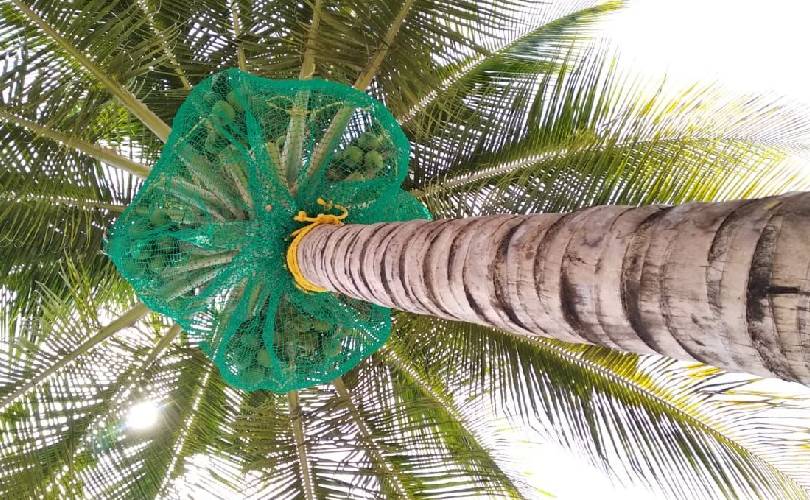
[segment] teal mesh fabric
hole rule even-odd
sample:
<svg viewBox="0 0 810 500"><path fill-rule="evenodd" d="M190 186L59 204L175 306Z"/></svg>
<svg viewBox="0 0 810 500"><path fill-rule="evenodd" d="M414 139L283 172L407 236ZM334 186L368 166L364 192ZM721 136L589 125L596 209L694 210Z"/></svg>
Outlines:
<svg viewBox="0 0 810 500"><path fill-rule="evenodd" d="M293 231L303 226L292 218L302 209L312 216L325 210L315 202L319 197L347 207L347 223L391 222L430 217L424 206L399 188L407 172L410 145L395 120L381 103L350 87L326 81L274 81L229 68L197 84L175 116L172 132L156 165L132 203L113 225L107 247L108 254L144 303L180 324L218 367L227 382L239 389L284 392L330 381L353 367L383 344L390 333L390 310L333 293L305 293L296 287L286 266L285 255Z"/></svg>

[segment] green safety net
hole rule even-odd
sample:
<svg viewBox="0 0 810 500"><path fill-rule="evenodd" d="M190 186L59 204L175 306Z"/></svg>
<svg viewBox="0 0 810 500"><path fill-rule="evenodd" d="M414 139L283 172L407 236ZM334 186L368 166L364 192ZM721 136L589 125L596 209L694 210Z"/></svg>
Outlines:
<svg viewBox="0 0 810 500"><path fill-rule="evenodd" d="M110 257L146 306L175 320L214 362L229 385L246 390L266 389L283 392L328 382L355 366L386 342L391 327L390 310L339 294L304 292L297 287L284 262L291 233L303 225L292 218L302 209L312 216L325 210L316 203L319 197L348 208L346 223L364 224L430 218L426 208L399 187L407 174L409 143L388 109L365 93L340 84L319 80L270 80L229 68L197 84L179 109L170 136L157 163L133 201L113 226L106 248Z"/></svg>

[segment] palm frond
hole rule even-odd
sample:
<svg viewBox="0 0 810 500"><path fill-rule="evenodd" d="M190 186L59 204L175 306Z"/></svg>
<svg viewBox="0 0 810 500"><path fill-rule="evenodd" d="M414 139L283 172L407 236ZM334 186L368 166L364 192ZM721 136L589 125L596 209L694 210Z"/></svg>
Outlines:
<svg viewBox="0 0 810 500"><path fill-rule="evenodd" d="M407 352L435 381L442 381L450 393L474 400L487 394L497 410L509 412L544 436L578 452L621 482L640 483L663 494L684 497L704 496L708 487L714 495L747 498L754 495L785 498L805 498L809 477L806 467L810 453L804 444L810 431L805 422L774 421L780 410L800 417L810 406L810 397L798 398L781 409L770 413L791 398L761 394L752 400L753 378L695 364L690 365L659 357L641 357L598 347L514 336L484 327L401 314L397 319L399 334L392 340L402 352ZM778 441L785 431L796 438Z"/></svg>
<svg viewBox="0 0 810 500"><path fill-rule="evenodd" d="M106 409L116 394L128 390L133 371L127 357L135 347L127 343L123 351L118 341L128 337L118 334L144 313L138 308L100 329L98 334L90 336L102 321L97 315L106 310L101 304L113 305L118 299L114 288L95 287L79 268L68 266L63 276L73 294L69 301L51 293L43 296L43 312L36 320L24 325L14 338L3 334L0 343L3 362L0 371L0 431L2 471L0 475L0 486L3 496L14 497L28 496L36 491L44 493L81 452L83 445L81 438L87 435L97 416ZM107 340L103 347L98 346L102 340Z"/></svg>
<svg viewBox="0 0 810 500"><path fill-rule="evenodd" d="M432 419L437 419L433 425L440 424L440 428L450 433L448 437L461 440L444 441L450 450L451 454L466 458L464 465L467 473L474 477L480 477L481 481L490 489L487 493L516 497L520 496L519 481L498 462L497 446L504 443L496 443L494 448L483 439L483 429L478 427L478 421L472 418L472 406L466 406L466 413L461 410L439 381L435 380L422 370L420 365L413 363L412 357L393 344L382 352L382 357L392 369L392 381L396 384L401 384L400 390L405 394L413 394L423 400L422 404L431 406L432 411L419 415L419 419L426 423Z"/></svg>
<svg viewBox="0 0 810 500"><path fill-rule="evenodd" d="M41 138L48 139L89 156L116 168L123 170L140 177L147 177L149 168L119 154L109 148L90 143L60 131L42 125L17 115L5 109L0 104L0 120L7 123L20 127L32 132Z"/></svg>
<svg viewBox="0 0 810 500"><path fill-rule="evenodd" d="M46 292L46 296L42 298L44 314L38 318L36 335L45 335L45 339L34 336L34 332L28 331L25 337L8 339L7 354L10 359L19 357L21 353L15 351L16 347L22 349L22 354L28 356L26 369L16 374L9 373L0 396L0 410L4 409L36 388L64 368L74 363L107 339L132 325L147 313L148 309L142 303L137 303L128 310L116 316L109 323L102 327L97 320L93 323L87 323L95 311L82 307L77 312L82 315L78 318L63 316L73 303L84 307L83 298L77 294L73 284L67 283L72 293L71 301L65 300L53 293ZM52 330L63 330L75 334L82 330L82 341L68 349L62 347L58 349L42 350L38 343L51 337L55 338L58 343L62 339ZM93 285L86 279L80 291L93 292ZM97 330L97 333L85 339L88 330ZM80 274L74 268L70 268L72 278ZM34 352L33 358L27 351ZM42 327L43 323L48 326Z"/></svg>
<svg viewBox="0 0 810 500"><path fill-rule="evenodd" d="M384 457L381 449L363 418L362 414L354 403L350 392L340 377L333 381L337 395L346 405L357 429L367 448L376 473L381 480L387 483L390 492L388 496L405 499L414 497L406 490L396 466Z"/></svg>
<svg viewBox="0 0 810 500"><path fill-rule="evenodd" d="M102 251L105 230L118 214L115 206L128 203L137 186L129 175L125 177L87 157L70 151L50 141L41 141L24 130L0 127L6 147L0 153L0 184L3 194L0 199L0 286L8 293L2 298L4 309L12 317L18 314L35 314L39 291L45 286L55 293L61 288L63 297L66 293L59 276L66 257L83 267L98 283L118 275Z"/></svg>
<svg viewBox="0 0 810 500"><path fill-rule="evenodd" d="M465 151L462 158L435 164L420 194L435 213L445 216L477 215L502 212L521 213L544 211L566 211L597 204L679 203L766 195L779 192L795 181L797 173L786 160L790 153L807 143L808 122L776 101L763 98L727 98L711 87L693 87L673 97L645 91L643 86L630 84L611 72L602 55L597 53L554 75L546 75L539 83L530 106L519 112L521 125L496 133L487 141Z"/></svg>
<svg viewBox="0 0 810 500"><path fill-rule="evenodd" d="M298 465L300 480L303 487L304 496L306 500L314 500L315 496L313 484L313 476L310 471L310 466L306 447L304 431L298 393L294 391L288 394L289 407L291 419L291 423L298 457Z"/></svg>
<svg viewBox="0 0 810 500"><path fill-rule="evenodd" d="M155 10L150 0L137 0L136 4L145 16L148 24L158 39L166 61L171 66L181 83L184 90L187 91L191 89L191 84L183 68L179 63L178 59L173 50L171 43L174 37L174 33L170 30L165 29L160 26L154 15Z"/></svg>
<svg viewBox="0 0 810 500"><path fill-rule="evenodd" d="M160 139L165 141L170 131L169 127L134 95L119 82L127 80L125 71L144 71L148 68L125 65L126 60L150 61L156 58L157 47L151 37L141 37L140 44L129 44L125 47L110 47L102 37L122 30L131 41L135 38L127 35L143 27L131 24L135 12L125 16L129 25L124 25L108 15L112 9L109 2L98 2L81 5L82 10L71 12L71 8L60 2L41 1L32 6L23 0L9 0L19 13L19 17L7 16L5 21L16 21L26 27L34 27L43 34L41 44L49 45L72 61L98 82ZM103 66L98 63L101 58L108 64ZM69 39L81 35L81 41ZM96 60L92 60L86 53L92 53ZM127 53L115 52L125 49Z"/></svg>
<svg viewBox="0 0 810 500"><path fill-rule="evenodd" d="M573 6L564 3L564 9L544 12L542 17L536 20L537 24L527 23L529 29L516 36L508 37L496 46L459 63L446 66L443 70L445 79L405 114L399 117L400 122L406 126L412 137L431 137L433 127L447 128L453 120L462 123L464 110L469 111L465 99L473 94L481 94L486 87L498 85L498 79L505 88L507 80L515 82L526 78L556 72L575 49L585 47L590 38L595 22L622 6L617 0L599 3Z"/></svg>

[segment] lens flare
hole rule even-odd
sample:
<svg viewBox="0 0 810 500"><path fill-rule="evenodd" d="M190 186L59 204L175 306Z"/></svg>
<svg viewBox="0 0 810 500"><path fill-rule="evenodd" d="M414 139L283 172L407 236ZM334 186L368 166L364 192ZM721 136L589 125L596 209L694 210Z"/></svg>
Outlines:
<svg viewBox="0 0 810 500"><path fill-rule="evenodd" d="M154 427L158 420L160 412L160 407L155 401L143 401L131 407L126 418L126 428L134 430L145 430Z"/></svg>

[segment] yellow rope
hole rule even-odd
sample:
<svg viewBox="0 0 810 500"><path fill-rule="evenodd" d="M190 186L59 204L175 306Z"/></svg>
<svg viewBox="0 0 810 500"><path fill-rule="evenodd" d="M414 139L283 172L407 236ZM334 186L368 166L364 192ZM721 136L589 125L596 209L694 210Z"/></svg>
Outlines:
<svg viewBox="0 0 810 500"><path fill-rule="evenodd" d="M327 210L331 210L333 207L342 211L341 215L334 215L321 213L314 217L309 217L305 211L300 211L293 219L299 222L308 222L309 224L291 233L293 239L288 248L286 258L288 268L294 279L296 286L305 291L312 292L324 292L328 290L320 287L306 279L301 272L298 264L297 251L298 247L305 236L312 230L322 224L343 225L343 220L348 216L348 211L344 206L333 204L318 197L317 203L322 206Z"/></svg>

